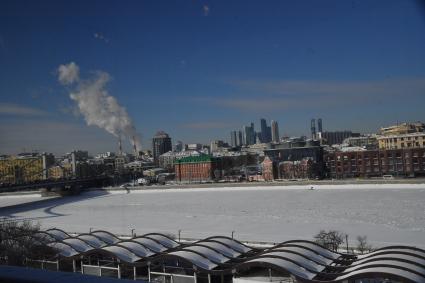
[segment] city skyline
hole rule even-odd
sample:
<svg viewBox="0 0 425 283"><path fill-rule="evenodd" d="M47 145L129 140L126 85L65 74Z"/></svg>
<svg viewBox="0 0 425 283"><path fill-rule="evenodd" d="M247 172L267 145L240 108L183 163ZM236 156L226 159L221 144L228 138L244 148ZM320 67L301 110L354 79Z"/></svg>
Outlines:
<svg viewBox="0 0 425 283"><path fill-rule="evenodd" d="M164 130L176 141L208 144L213 140L221 139L230 142L230 132L254 120L257 128L261 117L278 121L280 136L310 136L310 118L321 117L327 130L350 130L369 134L392 123L424 120L425 63L424 6L415 1L378 1L373 3L354 1L331 1L318 3L313 1L250 3L234 1L162 3L129 1L124 5L118 2L46 1L39 3L20 1L3 1L0 5L0 120L0 154L36 150L60 153L82 148L94 153L115 150L118 138L96 126L87 126L84 116L69 95L74 90L58 82L58 67L73 62L78 65L82 78L91 78L94 71L102 71L111 77L104 88L126 111L140 134L144 150L150 148L151 139L158 130ZM132 146L126 141L123 148L131 153Z"/></svg>

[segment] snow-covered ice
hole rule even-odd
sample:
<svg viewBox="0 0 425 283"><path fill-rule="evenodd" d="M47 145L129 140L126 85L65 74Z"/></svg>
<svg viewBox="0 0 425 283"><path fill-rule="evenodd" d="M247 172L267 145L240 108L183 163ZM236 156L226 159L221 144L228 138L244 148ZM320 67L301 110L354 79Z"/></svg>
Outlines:
<svg viewBox="0 0 425 283"><path fill-rule="evenodd" d="M133 227L138 235L154 231L176 234L181 230L181 237L200 238L215 235L230 235L234 231L235 237L240 240L278 242L293 239L311 239L320 229L336 229L348 234L353 243L357 235L367 235L374 246L397 244L405 244L425 247L425 184L413 184L399 185L382 184L380 185L314 185L314 190L310 190L310 186L273 186L209 188L137 190L128 194L124 191L94 191L71 197L52 199L32 204L28 203L12 207L5 207L10 196L0 197L0 215L19 218L31 218L39 221L44 228L57 227L70 232L87 232L91 229L102 229L121 234L129 234Z"/></svg>
<svg viewBox="0 0 425 283"><path fill-rule="evenodd" d="M43 200L51 198L52 197L45 197L41 198L41 194L39 193L32 193L30 194L14 195L12 194L8 195L0 196L0 208L3 207L27 203L31 203L31 202Z"/></svg>

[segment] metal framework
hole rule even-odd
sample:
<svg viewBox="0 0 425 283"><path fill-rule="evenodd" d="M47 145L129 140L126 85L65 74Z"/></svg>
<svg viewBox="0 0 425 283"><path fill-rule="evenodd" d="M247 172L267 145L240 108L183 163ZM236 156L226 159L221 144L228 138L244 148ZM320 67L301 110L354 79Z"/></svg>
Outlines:
<svg viewBox="0 0 425 283"><path fill-rule="evenodd" d="M57 254L53 260L60 262L65 261L72 262L72 271L85 273L89 270L100 276L107 270L116 272L119 279L127 269L127 277L131 277L135 280L139 278L151 281L152 276L165 276L173 283L174 278L192 278L195 283L201 278L211 282L224 282L231 277L249 277L250 270L265 270L272 279L272 272L283 274L299 282L318 283L343 282L371 278L381 278L412 283L425 283L425 251L419 248L406 246L388 246L364 255L354 255L335 252L327 249L311 241L299 240L287 241L266 249L259 249L248 246L234 239L223 236L214 236L188 244L181 244L170 237L159 233L151 233L127 239L122 239L112 233L100 230L73 236L59 229L51 229L33 234L40 244L56 249ZM128 270L132 270L130 276Z"/></svg>

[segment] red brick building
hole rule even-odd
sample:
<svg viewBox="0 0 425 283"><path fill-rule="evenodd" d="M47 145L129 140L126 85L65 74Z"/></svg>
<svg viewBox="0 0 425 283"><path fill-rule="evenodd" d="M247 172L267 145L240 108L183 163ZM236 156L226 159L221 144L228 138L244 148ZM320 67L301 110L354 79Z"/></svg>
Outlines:
<svg viewBox="0 0 425 283"><path fill-rule="evenodd" d="M217 168L217 163L215 159L208 155L202 155L198 156L190 156L182 158L177 160L175 164L175 172L177 181L187 181L192 182L209 181L214 179L214 172Z"/></svg>
<svg viewBox="0 0 425 283"><path fill-rule="evenodd" d="M313 178L313 161L309 158L304 158L304 159L297 161L286 161L279 163L279 170L280 178L285 179L302 179Z"/></svg>
<svg viewBox="0 0 425 283"><path fill-rule="evenodd" d="M342 152L334 152L325 154L325 162L329 177L334 178L372 177L377 177L385 175L402 176L425 176L425 148L413 148L411 149L377 150Z"/></svg>
<svg viewBox="0 0 425 283"><path fill-rule="evenodd" d="M274 173L274 169L273 162L267 155L262 163L262 171L263 179L266 181L272 181L274 178L275 180Z"/></svg>

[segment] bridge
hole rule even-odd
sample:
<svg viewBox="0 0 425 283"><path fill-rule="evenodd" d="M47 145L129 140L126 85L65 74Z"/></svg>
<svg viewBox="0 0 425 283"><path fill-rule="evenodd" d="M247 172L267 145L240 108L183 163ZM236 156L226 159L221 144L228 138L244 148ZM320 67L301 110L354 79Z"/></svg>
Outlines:
<svg viewBox="0 0 425 283"><path fill-rule="evenodd" d="M60 192L69 193L77 192L79 189L93 187L99 187L109 185L111 178L105 175L92 177L84 178L76 178L61 180L41 180L36 182L24 184L19 184L4 186L0 188L0 192L27 191L33 190L42 189L46 192L51 191L58 188Z"/></svg>

